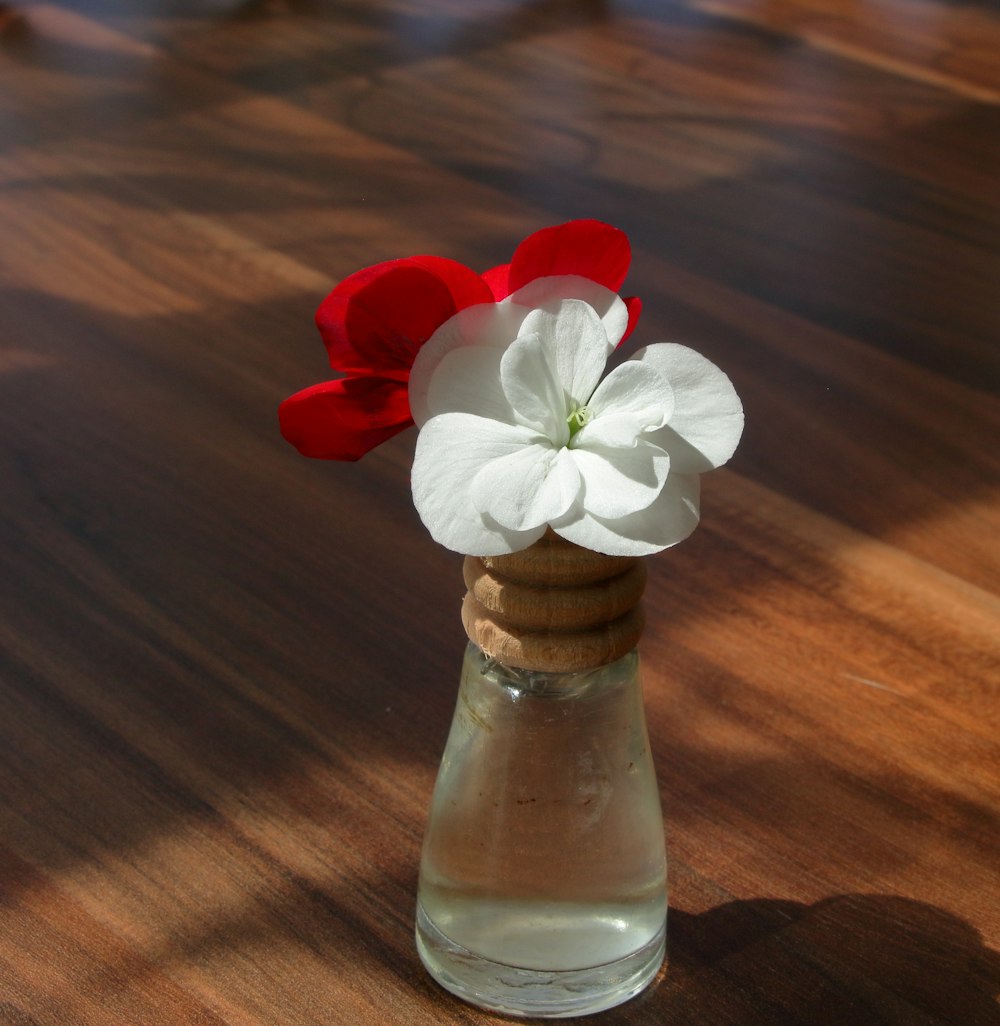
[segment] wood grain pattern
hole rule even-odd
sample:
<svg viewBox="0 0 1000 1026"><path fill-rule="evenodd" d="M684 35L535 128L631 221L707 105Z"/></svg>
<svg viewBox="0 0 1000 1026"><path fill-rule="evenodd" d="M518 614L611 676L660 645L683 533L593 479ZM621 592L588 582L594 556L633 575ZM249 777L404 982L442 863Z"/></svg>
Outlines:
<svg viewBox="0 0 1000 1026"><path fill-rule="evenodd" d="M647 562L643 656L650 730L668 824L671 900L668 965L651 991L601 1019L618 1024L988 1026L1000 1022L1000 448L1000 77L1000 18L990 3L887 0L342 0L53 0L0 6L0 1026L365 1026L501 1022L446 996L422 972L412 942L414 890L425 812L454 701L462 647L462 560L430 542L409 500L410 432L350 466L301 460L277 435L276 403L326 373L312 311L334 280L381 259L430 251L489 268L531 229L580 215L620 224L636 244L629 290L645 300L639 338L689 341L730 372L748 408L747 435L732 465L705 480L702 526L688 542Z"/></svg>

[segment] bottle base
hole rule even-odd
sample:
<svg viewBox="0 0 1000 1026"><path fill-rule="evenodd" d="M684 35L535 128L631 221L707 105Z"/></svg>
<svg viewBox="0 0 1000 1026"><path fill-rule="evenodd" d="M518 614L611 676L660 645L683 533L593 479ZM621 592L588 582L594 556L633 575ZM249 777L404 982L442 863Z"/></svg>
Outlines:
<svg viewBox="0 0 1000 1026"><path fill-rule="evenodd" d="M521 968L490 961L453 942L438 929L418 902L416 921L416 945L421 960L432 977L445 989L473 1005L512 1016L562 1018L593 1014L618 1005L634 997L649 985L657 974L665 953L665 923L653 938L640 949L616 961L580 969L547 971Z"/></svg>

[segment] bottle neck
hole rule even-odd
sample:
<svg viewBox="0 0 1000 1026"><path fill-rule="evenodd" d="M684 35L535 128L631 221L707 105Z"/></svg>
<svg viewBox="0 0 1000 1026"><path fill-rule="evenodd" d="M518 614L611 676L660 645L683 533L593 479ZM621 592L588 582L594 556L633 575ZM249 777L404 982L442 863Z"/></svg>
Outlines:
<svg viewBox="0 0 1000 1026"><path fill-rule="evenodd" d="M606 556L577 546L549 532L538 543L521 552L495 557L465 557L464 576L468 589L462 609L463 624L470 639L487 655L506 667L552 673L576 673L616 662L636 647L643 625L641 598L646 579L645 568L638 558Z"/></svg>
<svg viewBox="0 0 1000 1026"><path fill-rule="evenodd" d="M482 651L475 642L470 642L467 660L479 677L506 689L514 700L520 697L562 699L586 698L595 696L612 688L638 682L638 651L634 648L622 656L607 664L576 671L549 671L508 666Z"/></svg>

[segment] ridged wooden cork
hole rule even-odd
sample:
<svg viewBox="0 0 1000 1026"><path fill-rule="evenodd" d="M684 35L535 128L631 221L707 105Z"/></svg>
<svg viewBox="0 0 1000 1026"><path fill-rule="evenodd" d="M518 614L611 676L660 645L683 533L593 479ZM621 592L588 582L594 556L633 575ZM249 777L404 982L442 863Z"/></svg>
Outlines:
<svg viewBox="0 0 1000 1026"><path fill-rule="evenodd" d="M468 635L484 652L507 666L553 672L577 672L610 663L628 653L637 644L644 624L641 600L646 578L645 568L639 558L606 556L570 543L549 531L541 540L522 552L492 557L465 557L464 576L467 589L461 616Z"/></svg>

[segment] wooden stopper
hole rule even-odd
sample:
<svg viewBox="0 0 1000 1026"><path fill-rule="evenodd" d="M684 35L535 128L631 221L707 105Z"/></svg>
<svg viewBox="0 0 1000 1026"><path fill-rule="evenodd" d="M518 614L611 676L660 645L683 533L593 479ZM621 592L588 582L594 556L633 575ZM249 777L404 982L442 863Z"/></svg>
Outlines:
<svg viewBox="0 0 1000 1026"><path fill-rule="evenodd" d="M461 615L467 634L486 654L509 666L551 672L576 672L607 664L627 654L639 641L643 625L641 598L647 576L639 558L606 556L580 547L557 536L550 530L538 543L521 552L495 557L466 557L463 570L467 590Z"/></svg>

